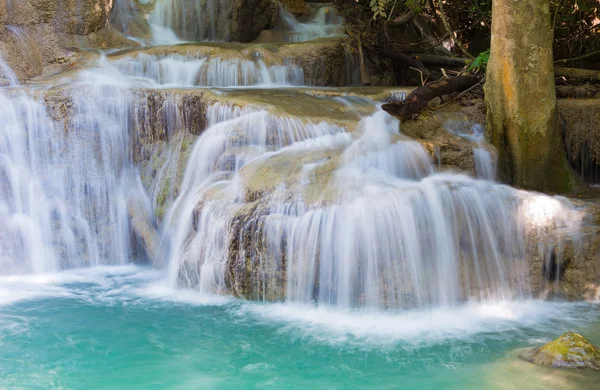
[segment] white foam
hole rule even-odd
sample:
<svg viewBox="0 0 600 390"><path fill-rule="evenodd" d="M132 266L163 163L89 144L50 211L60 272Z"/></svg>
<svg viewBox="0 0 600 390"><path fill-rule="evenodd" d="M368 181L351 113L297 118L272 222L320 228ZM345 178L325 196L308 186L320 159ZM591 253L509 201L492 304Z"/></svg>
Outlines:
<svg viewBox="0 0 600 390"><path fill-rule="evenodd" d="M543 329L554 332L553 322L559 320L562 324L571 322L579 326L586 321L593 321L593 316L587 315L585 308L589 308L590 304L556 303L528 300L530 301L503 301L483 303L473 303L455 307L445 307L433 309L392 312L370 311L351 311L305 305L285 304L247 304L238 309L241 316L252 315L263 321L280 323L282 332L320 342L335 343L345 343L355 341L384 346L400 343L416 347L452 340L468 340L483 334L519 331L525 328Z"/></svg>

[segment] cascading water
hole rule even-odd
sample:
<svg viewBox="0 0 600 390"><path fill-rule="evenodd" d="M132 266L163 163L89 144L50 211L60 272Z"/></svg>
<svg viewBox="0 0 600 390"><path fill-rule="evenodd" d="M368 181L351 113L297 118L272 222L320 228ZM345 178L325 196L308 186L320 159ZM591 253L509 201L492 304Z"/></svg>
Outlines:
<svg viewBox="0 0 600 390"><path fill-rule="evenodd" d="M586 264L569 245L585 231L585 212L566 199L522 191L497 183L494 150L484 142L483 129L466 120L448 121L436 112L445 129L430 138L410 138L401 133L398 121L380 110L380 102L404 100L405 92L394 88L315 88L307 85L361 84L353 66L320 78L342 63L356 61L334 38L343 25L330 6L318 3L313 22L286 21L281 40L301 41L319 39L312 43L215 43L151 46L97 54L87 52L63 73L20 82L0 59L0 72L11 86L0 89L0 353L0 388L87 388L90 383L103 388L396 388L400 382L405 388L594 388L599 378L578 372L542 370L517 361L511 350L554 338L566 328L600 338L598 304L528 301L563 285L561 278L596 272L595 258ZM130 34L147 15L152 24L155 43L188 40L228 40L224 16L232 2L212 0L118 0L112 23ZM21 27L8 29L13 41L23 38ZM332 62L319 57L331 47L335 51ZM591 245L581 254L595 256L598 248ZM149 34L135 38L143 45L150 43ZM28 50L30 42L22 41L21 50ZM449 171L452 166L471 175Z"/></svg>
<svg viewBox="0 0 600 390"><path fill-rule="evenodd" d="M169 258L171 280L183 286L196 288L205 292L226 292L236 283L247 285L238 292L248 296L303 302L315 301L332 306L377 308L392 307L405 308L456 304L471 299L506 299L528 295L530 281L527 272L527 252L525 237L541 228L569 228L576 231L583 217L567 203L545 196L518 191L489 181L477 180L461 175L436 173L429 157L419 143L397 138L398 122L381 112L360 121L360 135L354 139L347 129L332 127L323 123L318 126L329 131L314 131L314 124L300 122L292 127L265 120L266 113L252 113L244 115L221 115L222 122L214 123L198 140L189 161L182 192L169 214L166 233L174 237ZM258 209L250 194L252 171L267 172L275 167L289 170L294 160L307 161L298 168L301 172L290 189L283 183L276 185L271 194L263 194ZM331 162L333 155L339 155L330 183L319 189L321 196L308 200L303 197L316 179L313 173ZM269 169L269 162L278 158L284 162ZM245 264L236 276L236 264ZM313 155L313 159L300 158L306 154ZM230 161L224 168L219 161ZM254 251L249 260L247 250Z"/></svg>
<svg viewBox="0 0 600 390"><path fill-rule="evenodd" d="M283 29L286 34L286 40L293 42L303 42L321 38L340 36L344 34L343 18L337 15L337 10L330 4L319 7L313 18L309 22L303 23L299 22L296 18L283 7L280 7L280 15L283 25Z"/></svg>
<svg viewBox="0 0 600 390"><path fill-rule="evenodd" d="M129 263L135 256L129 224L128 205L134 191L139 198L139 180L131 159L129 134L132 124L133 99L117 81L107 84L94 73L82 74L80 84L75 83L72 88L62 90L61 109L47 108L43 99L35 95L44 91L28 90L21 92L0 93L0 115L4 122L0 136L0 215L5 222L0 229L0 258L3 273L35 273L56 271L62 269Z"/></svg>
<svg viewBox="0 0 600 390"><path fill-rule="evenodd" d="M466 120L457 120L452 118L445 121L444 128L453 134L472 142L476 145L473 149L474 158L477 176L487 180L495 180L496 176L496 164L490 152L485 146L485 142L484 129L482 125Z"/></svg>
<svg viewBox="0 0 600 390"><path fill-rule="evenodd" d="M171 85L191 87L196 86L223 87L254 86L271 86L304 85L303 69L295 65L267 65L261 60L228 59L224 60L218 57L214 58L203 58L199 56L185 56L177 54L173 54L162 57L140 53L134 58L128 58L111 61L109 65L126 75L147 78L162 85Z"/></svg>
<svg viewBox="0 0 600 390"><path fill-rule="evenodd" d="M231 0L156 0L149 20L155 44L174 44L184 41L227 41L229 37L229 14L231 6Z"/></svg>
<svg viewBox="0 0 600 390"><path fill-rule="evenodd" d="M0 71L1 71L0 75L5 78L8 85L16 85L20 82L19 81L17 76L10 66L8 65L0 53Z"/></svg>

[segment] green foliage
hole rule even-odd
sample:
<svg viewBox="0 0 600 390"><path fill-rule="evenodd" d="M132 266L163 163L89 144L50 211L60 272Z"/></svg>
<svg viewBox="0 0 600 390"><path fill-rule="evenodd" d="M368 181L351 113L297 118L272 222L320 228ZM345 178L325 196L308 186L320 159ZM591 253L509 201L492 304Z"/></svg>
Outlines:
<svg viewBox="0 0 600 390"><path fill-rule="evenodd" d="M426 0L406 0L406 7L415 12L416 13L421 13L426 3Z"/></svg>
<svg viewBox="0 0 600 390"><path fill-rule="evenodd" d="M389 1L390 0L371 0L370 3L371 10L373 13L373 19L377 19L378 17L387 18L387 14L386 9L388 5Z"/></svg>
<svg viewBox="0 0 600 390"><path fill-rule="evenodd" d="M488 48L488 50L481 53L469 64L468 70L470 71L474 71L485 70L486 67L489 60L490 55L490 51Z"/></svg>
<svg viewBox="0 0 600 390"><path fill-rule="evenodd" d="M421 13L424 5L426 4L426 0L370 0L369 6L373 14L373 19L382 18L392 19L391 18L401 12L405 12L409 9L417 13Z"/></svg>

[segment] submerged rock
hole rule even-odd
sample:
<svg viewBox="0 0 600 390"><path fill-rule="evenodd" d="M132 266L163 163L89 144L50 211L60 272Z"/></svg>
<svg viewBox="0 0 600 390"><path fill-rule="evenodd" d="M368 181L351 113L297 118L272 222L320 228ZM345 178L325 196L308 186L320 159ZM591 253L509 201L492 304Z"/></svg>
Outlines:
<svg viewBox="0 0 600 390"><path fill-rule="evenodd" d="M560 368L588 368L600 370L600 350L589 342L579 334L571 332L567 332L557 339L542 346L528 351L521 354L521 358L529 362L542 366Z"/></svg>

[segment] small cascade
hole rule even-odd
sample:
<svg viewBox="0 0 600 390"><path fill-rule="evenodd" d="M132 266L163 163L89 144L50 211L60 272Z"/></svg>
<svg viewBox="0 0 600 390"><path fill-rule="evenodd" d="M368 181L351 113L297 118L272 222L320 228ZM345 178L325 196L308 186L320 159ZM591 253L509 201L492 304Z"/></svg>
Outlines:
<svg viewBox="0 0 600 390"><path fill-rule="evenodd" d="M304 74L303 69L295 65L267 65L263 60L225 59L218 57L207 58L200 56L172 54L160 57L155 55L140 53L134 58L123 58L109 62L112 66L125 75L141 78L146 78L161 85L182 86L190 87L197 86L222 87L255 86L271 86L304 85Z"/></svg>
<svg viewBox="0 0 600 390"><path fill-rule="evenodd" d="M227 41L229 37L229 22L230 0L156 0L153 10L149 18L154 43L164 45L176 44L185 41Z"/></svg>
<svg viewBox="0 0 600 390"><path fill-rule="evenodd" d="M484 127L480 124L471 122L472 121L451 118L444 122L444 128L451 133L472 142L476 145L473 149L474 158L477 176L486 180L495 180L497 170L496 163L485 143Z"/></svg>
<svg viewBox="0 0 600 390"><path fill-rule="evenodd" d="M566 228L576 230L583 218L568 202L461 175L436 172L429 156L420 144L397 136L398 122L381 111L360 121L360 135L355 139L346 129L308 123L296 126L294 132L267 119L268 113L232 111L216 107L212 114L213 124L198 140L189 161L181 194L169 212L163 237L170 238L170 275L173 283L205 292L220 293L231 291L254 298L277 299L306 303L314 301L327 305L347 308L364 307L373 309L422 307L457 304L468 300L505 299L527 296L529 286L526 237L543 229ZM320 172L331 172L323 183L319 177Z"/></svg>
<svg viewBox="0 0 600 390"><path fill-rule="evenodd" d="M0 76L4 77L8 83L8 85L14 86L19 84L19 80L17 76L13 70L6 62L0 52L0 72L1 70Z"/></svg>
<svg viewBox="0 0 600 390"><path fill-rule="evenodd" d="M170 261L170 279L174 284L181 280L183 285L196 287L205 292L223 292L225 287L223 281L224 275L223 271L228 257L227 229L235 214L237 205L242 205L243 195L239 186L239 170L255 160L274 153L295 143L322 137L332 137L342 132L341 128L326 123L306 124L296 119L271 116L268 112L217 104L211 107L207 115L210 126L202 135L193 148L183 180L179 196L167 214L164 223L163 248L167 247ZM212 198L211 192L221 191L226 199L222 202ZM201 201L206 207L199 212L198 205ZM192 229L197 232L190 241Z"/></svg>
<svg viewBox="0 0 600 390"><path fill-rule="evenodd" d="M321 38L341 36L344 34L343 18L337 14L337 12L332 5L325 5L317 9L315 16L309 21L305 23L300 22L288 11L282 5L280 8L280 15L283 25L283 29L286 34L286 40L290 42L303 42Z"/></svg>
<svg viewBox="0 0 600 390"><path fill-rule="evenodd" d="M42 101L20 91L10 95L0 92L0 117L4 119L0 137L0 215L4 222L0 230L0 261L3 273L29 273L52 272L62 269L95 266L103 264L124 264L133 259L127 204L130 183L136 183L136 174L129 156L130 97L120 87L89 84L84 88L75 88L65 97L64 112L49 111Z"/></svg>

